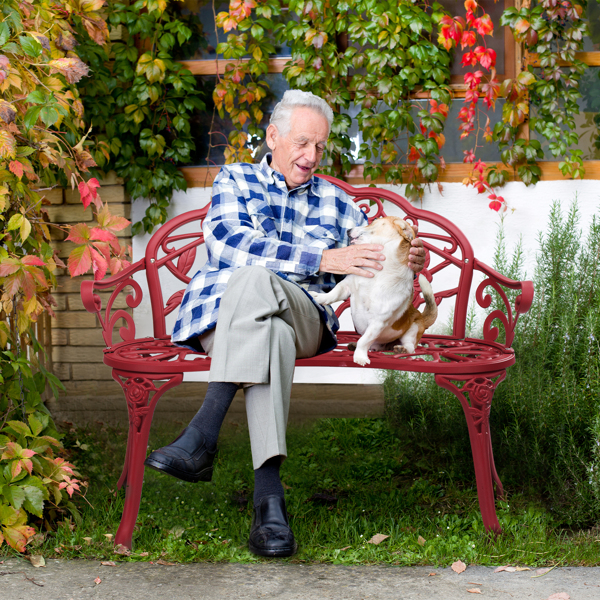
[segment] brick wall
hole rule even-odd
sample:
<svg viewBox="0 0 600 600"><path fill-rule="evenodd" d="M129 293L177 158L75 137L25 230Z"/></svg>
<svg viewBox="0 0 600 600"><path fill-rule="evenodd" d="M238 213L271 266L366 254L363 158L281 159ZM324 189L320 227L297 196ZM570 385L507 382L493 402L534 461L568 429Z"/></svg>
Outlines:
<svg viewBox="0 0 600 600"><path fill-rule="evenodd" d="M104 412L125 409L119 420L127 415L121 388L112 378L111 371L102 361L105 344L95 316L84 310L80 295L81 277L72 279L65 271L58 276L58 286L54 294L57 303L56 318L51 319L51 356L53 371L66 388L60 395L59 400L49 400L49 407L58 419L76 420L82 422L97 420ZM78 190L54 190L46 195L52 204L47 209L51 222L61 224L73 224L81 222L92 224L91 208L83 209ZM103 201L109 203L112 214L130 218L130 201L120 180L114 176L101 182L100 195ZM64 241L66 234L53 230L53 245L57 248L60 258L66 263L68 255L74 247L73 243ZM118 233L122 244L131 244L131 227ZM116 307L126 308L124 297L117 300Z"/></svg>

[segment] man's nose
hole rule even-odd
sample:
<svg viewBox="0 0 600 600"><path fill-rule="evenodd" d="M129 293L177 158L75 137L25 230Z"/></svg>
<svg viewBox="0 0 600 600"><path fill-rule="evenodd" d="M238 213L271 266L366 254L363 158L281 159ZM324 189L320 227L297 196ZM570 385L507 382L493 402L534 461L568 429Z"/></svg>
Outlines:
<svg viewBox="0 0 600 600"><path fill-rule="evenodd" d="M311 145L307 145L305 152L305 159L311 162L314 163L317 161L317 151L315 146Z"/></svg>

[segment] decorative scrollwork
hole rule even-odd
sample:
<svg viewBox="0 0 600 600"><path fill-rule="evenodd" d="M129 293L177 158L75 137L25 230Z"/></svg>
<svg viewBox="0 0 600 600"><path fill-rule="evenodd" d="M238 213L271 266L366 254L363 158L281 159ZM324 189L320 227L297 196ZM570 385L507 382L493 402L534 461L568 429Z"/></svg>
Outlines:
<svg viewBox="0 0 600 600"><path fill-rule="evenodd" d="M131 377L121 384L125 394L131 423L138 433L141 429L143 422L149 411L148 403L150 392L156 392L157 390L152 380L142 377Z"/></svg>
<svg viewBox="0 0 600 600"><path fill-rule="evenodd" d="M483 308L487 308L491 305L492 297L489 293L484 295L484 290L489 286L495 290L504 303L506 310L506 314L498 309L491 312L485 320L483 328L484 340L487 341L495 342L499 335L499 328L491 325L497 319L501 323L504 328L506 337L505 344L507 347L511 347L514 337L514 330L516 325L516 321L513 317L512 308L504 291L497 282L491 279L485 279L478 287L476 293L476 299L479 305Z"/></svg>
<svg viewBox="0 0 600 600"><path fill-rule="evenodd" d="M125 299L127 306L132 309L137 307L141 302L143 295L140 285L130 276L136 272L144 269L144 258L121 273L104 281L83 281L81 288L81 295L83 304L87 311L96 315L101 325L103 338L108 347L113 346L113 331L117 321L122 318L126 324L118 329L121 340L126 341L135 339L135 325L132 315L125 310L120 309L111 314L114 303L121 292L127 287L131 288ZM106 304L106 308L102 311L102 301L97 292L115 287Z"/></svg>
<svg viewBox="0 0 600 600"><path fill-rule="evenodd" d="M374 195L366 197L364 196L353 198L359 208L367 217L370 224L375 219L386 216L383 206L382 200Z"/></svg>

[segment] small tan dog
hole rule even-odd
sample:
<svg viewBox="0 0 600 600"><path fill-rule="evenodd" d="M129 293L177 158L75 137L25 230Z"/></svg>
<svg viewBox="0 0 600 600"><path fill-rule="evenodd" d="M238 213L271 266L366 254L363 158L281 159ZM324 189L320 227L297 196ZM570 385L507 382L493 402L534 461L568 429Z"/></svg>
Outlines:
<svg viewBox="0 0 600 600"><path fill-rule="evenodd" d="M319 304L328 305L351 297L351 311L355 329L361 336L356 346L353 359L359 366L369 364L368 351L390 349L400 353L413 353L425 330L433 324L437 317L437 307L431 286L423 275L419 275L419 282L426 304L423 314L413 307L413 272L408 265L409 251L416 232L407 222L397 217L385 217L373 221L370 225L352 228L348 233L352 244L380 244L384 246L382 253L386 256L382 271L374 270L374 277L368 278L352 274L347 276L328 293L311 293Z"/></svg>

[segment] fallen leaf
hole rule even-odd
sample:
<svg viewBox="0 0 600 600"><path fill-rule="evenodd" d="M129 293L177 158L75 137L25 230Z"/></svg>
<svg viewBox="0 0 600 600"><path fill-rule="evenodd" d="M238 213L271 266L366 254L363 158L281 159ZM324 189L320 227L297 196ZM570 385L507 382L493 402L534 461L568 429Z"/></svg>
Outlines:
<svg viewBox="0 0 600 600"><path fill-rule="evenodd" d="M104 534L104 537L108 540L106 541L111 541L113 537L113 534L107 533L108 534Z"/></svg>
<svg viewBox="0 0 600 600"><path fill-rule="evenodd" d="M467 592L477 594L482 594L481 590L478 588L470 588L472 589L467 589Z"/></svg>
<svg viewBox="0 0 600 600"><path fill-rule="evenodd" d="M498 566L494 571L494 573L496 573L504 571L507 569L507 566Z"/></svg>
<svg viewBox="0 0 600 600"><path fill-rule="evenodd" d="M44 557L41 555L30 555L29 559L33 567L39 568L40 567L44 567L46 566Z"/></svg>
<svg viewBox="0 0 600 600"><path fill-rule="evenodd" d="M435 576L437 576L437 573L435 572L430 572L428 576L430 577Z"/></svg>
<svg viewBox="0 0 600 600"><path fill-rule="evenodd" d="M341 548L340 551L344 551L349 549L353 546L348 546Z"/></svg>
<svg viewBox="0 0 600 600"><path fill-rule="evenodd" d="M136 556L145 557L149 555L149 553L148 552L144 552L139 554Z"/></svg>
<svg viewBox="0 0 600 600"><path fill-rule="evenodd" d="M115 567L117 566L115 562L113 561L102 561L101 564L102 566L106 566Z"/></svg>
<svg viewBox="0 0 600 600"><path fill-rule="evenodd" d="M467 582L468 584L480 586L483 585L485 585L479 582Z"/></svg>
<svg viewBox="0 0 600 600"><path fill-rule="evenodd" d="M74 545L73 547L72 545L72 550L77 551L81 550L82 546L80 545Z"/></svg>
<svg viewBox="0 0 600 600"><path fill-rule="evenodd" d="M417 541L417 542L420 546L424 546L426 542L426 541L423 537L419 535Z"/></svg>
<svg viewBox="0 0 600 600"><path fill-rule="evenodd" d="M58 547L56 547L55 546L54 551L57 554L61 554L62 552L62 548Z"/></svg>
<svg viewBox="0 0 600 600"><path fill-rule="evenodd" d="M209 531L214 532L219 530L219 528L215 528Z"/></svg>
<svg viewBox="0 0 600 600"><path fill-rule="evenodd" d="M541 568L536 570L536 575L543 575L550 571L552 569L550 568Z"/></svg>
<svg viewBox="0 0 600 600"><path fill-rule="evenodd" d="M160 559L156 561L156 564L158 564L166 566L173 566L177 564L178 563L172 562L168 562L162 559Z"/></svg>
<svg viewBox="0 0 600 600"><path fill-rule="evenodd" d="M85 541L86 545L91 545L92 541L92 538L90 537L84 537L83 540Z"/></svg>
<svg viewBox="0 0 600 600"><path fill-rule="evenodd" d="M458 575L466 570L466 564L460 560L455 562L451 565L451 569L457 573Z"/></svg>
<svg viewBox="0 0 600 600"><path fill-rule="evenodd" d="M102 580L100 579L102 578L98 577L94 580L94 582L96 585L100 584Z"/></svg>
<svg viewBox="0 0 600 600"><path fill-rule="evenodd" d="M505 571L510 572L516 572L516 567L508 566L510 567L506 567Z"/></svg>
<svg viewBox="0 0 600 600"><path fill-rule="evenodd" d="M569 594L562 592L560 593L556 593L549 596L547 600L570 600L570 598Z"/></svg>
<svg viewBox="0 0 600 600"><path fill-rule="evenodd" d="M282 482L282 485L285 490L289 490L293 489L292 486L287 485L285 482Z"/></svg>
<svg viewBox="0 0 600 600"><path fill-rule="evenodd" d="M532 569L525 567L521 567L517 566L516 569L517 572L529 571Z"/></svg>
<svg viewBox="0 0 600 600"><path fill-rule="evenodd" d="M378 545L386 539L390 537L389 535L379 534L375 534L371 539L366 542L377 545Z"/></svg>
<svg viewBox="0 0 600 600"><path fill-rule="evenodd" d="M114 552L114 553L126 556L130 556L131 555L131 551L126 547L121 544L120 544L115 547Z"/></svg>

